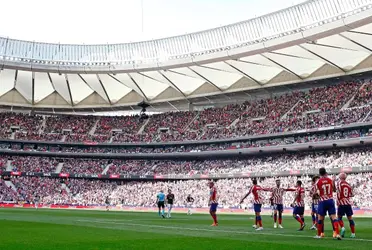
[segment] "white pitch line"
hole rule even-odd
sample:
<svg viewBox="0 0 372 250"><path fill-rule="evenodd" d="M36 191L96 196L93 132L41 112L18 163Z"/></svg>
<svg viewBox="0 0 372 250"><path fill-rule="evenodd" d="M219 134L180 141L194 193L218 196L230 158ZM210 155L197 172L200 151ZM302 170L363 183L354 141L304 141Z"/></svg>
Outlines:
<svg viewBox="0 0 372 250"><path fill-rule="evenodd" d="M251 235L256 234L261 235L265 235L278 236L276 235L287 237L313 238L313 236L301 235L285 234L277 233L261 232L263 231L257 232L258 231L250 232L239 231L223 230L217 230L201 228L189 228L183 227L169 226L140 224L134 223L112 222L106 221L78 220L76 221L83 222L99 223L104 224L115 224L122 225L135 226L151 228L175 229L179 230L198 231L212 232L221 233L247 234ZM372 239L362 239L358 238L350 239L346 238L342 240L358 241L371 242L372 242ZM333 239L331 238L325 238L322 240L327 239ZM126 220L129 221L135 221L133 220Z"/></svg>

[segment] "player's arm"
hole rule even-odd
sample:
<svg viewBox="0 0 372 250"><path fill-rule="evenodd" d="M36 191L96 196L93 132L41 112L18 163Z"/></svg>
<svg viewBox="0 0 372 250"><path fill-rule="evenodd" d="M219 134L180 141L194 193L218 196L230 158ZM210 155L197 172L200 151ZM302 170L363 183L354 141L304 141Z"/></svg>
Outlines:
<svg viewBox="0 0 372 250"><path fill-rule="evenodd" d="M272 192L272 188L261 188L262 191Z"/></svg>
<svg viewBox="0 0 372 250"><path fill-rule="evenodd" d="M211 205L213 201L213 198L214 194L215 193L211 194L209 200L208 205Z"/></svg>
<svg viewBox="0 0 372 250"><path fill-rule="evenodd" d="M252 187L247 194L241 199L240 204L242 204L245 199L249 196L252 190Z"/></svg>
<svg viewBox="0 0 372 250"><path fill-rule="evenodd" d="M293 204L295 204L297 199L299 198L300 192L296 192L295 198L294 199L292 203Z"/></svg>
<svg viewBox="0 0 372 250"><path fill-rule="evenodd" d="M296 189L290 188L288 188L286 189L283 190L286 191L292 192L296 191Z"/></svg>
<svg viewBox="0 0 372 250"><path fill-rule="evenodd" d="M315 187L312 187L312 188L309 193L310 197L314 200L314 199L318 199L319 197L318 193L317 192Z"/></svg>
<svg viewBox="0 0 372 250"><path fill-rule="evenodd" d="M336 180L336 176L333 176L332 182L333 188L333 192L337 192Z"/></svg>
<svg viewBox="0 0 372 250"><path fill-rule="evenodd" d="M352 188L349 184L350 188L350 197L354 197L354 193Z"/></svg>
<svg viewBox="0 0 372 250"><path fill-rule="evenodd" d="M159 202L159 195L157 195L156 204Z"/></svg>

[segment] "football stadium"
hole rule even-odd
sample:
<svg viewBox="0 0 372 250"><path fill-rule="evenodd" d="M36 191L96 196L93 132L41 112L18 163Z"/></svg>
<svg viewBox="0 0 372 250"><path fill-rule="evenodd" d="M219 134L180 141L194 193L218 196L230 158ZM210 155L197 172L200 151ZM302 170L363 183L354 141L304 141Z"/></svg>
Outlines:
<svg viewBox="0 0 372 250"><path fill-rule="evenodd" d="M344 0L274 1L263 0L199 1L138 0L124 1L87 2L71 1L54 6L45 1L17 1L4 3L0 41L0 249L280 249L372 249L372 0ZM53 42L54 34L60 34L62 38L86 37L83 42ZM65 28L53 22L59 12L65 14ZM96 17L90 19L66 20L89 12ZM41 40L34 40L36 25L42 25ZM116 22L121 18L129 22L127 31ZM103 42L110 35L119 40L127 37L127 41ZM89 32L100 38L101 43L90 40ZM20 35L13 33L17 27L25 26ZM149 35L145 36L146 25L151 25ZM109 20L107 26L94 26ZM167 20L166 25L159 25L160 20ZM43 21L34 25L33 18ZM128 40L132 33L135 41Z"/></svg>

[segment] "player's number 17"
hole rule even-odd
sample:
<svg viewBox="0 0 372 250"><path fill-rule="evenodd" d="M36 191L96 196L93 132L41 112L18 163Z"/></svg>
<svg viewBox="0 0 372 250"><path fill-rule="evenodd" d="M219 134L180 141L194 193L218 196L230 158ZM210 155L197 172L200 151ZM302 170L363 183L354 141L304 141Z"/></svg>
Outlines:
<svg viewBox="0 0 372 250"><path fill-rule="evenodd" d="M331 192L331 185L329 184L323 184L322 187L325 194L330 194Z"/></svg>

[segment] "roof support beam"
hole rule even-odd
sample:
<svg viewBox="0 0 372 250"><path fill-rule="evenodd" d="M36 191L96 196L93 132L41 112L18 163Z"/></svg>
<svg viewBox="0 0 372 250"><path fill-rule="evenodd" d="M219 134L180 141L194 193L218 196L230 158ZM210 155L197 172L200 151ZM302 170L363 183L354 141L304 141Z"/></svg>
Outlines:
<svg viewBox="0 0 372 250"><path fill-rule="evenodd" d="M181 111L176 107L172 104L172 103L168 101L167 103L176 110L179 111Z"/></svg>
<svg viewBox="0 0 372 250"><path fill-rule="evenodd" d="M347 72L342 68L336 64L323 57L316 53L311 50L310 50L306 48L302 45L297 45L301 48L305 50L318 58L324 62L333 66L345 73Z"/></svg>
<svg viewBox="0 0 372 250"><path fill-rule="evenodd" d="M284 66L276 61L268 57L263 54L260 55L262 56L271 62L275 64L281 68L283 70L288 72L293 75L297 77L297 78L301 80L305 79L303 78L288 68Z"/></svg>
<svg viewBox="0 0 372 250"><path fill-rule="evenodd" d="M309 44L323 47L337 49L341 50L354 51L358 51L354 49L347 48L336 46L324 44L316 42L312 43L313 42L307 42L307 44Z"/></svg>
<svg viewBox="0 0 372 250"><path fill-rule="evenodd" d="M34 105L35 105L35 72L32 72L32 100L31 104Z"/></svg>
<svg viewBox="0 0 372 250"><path fill-rule="evenodd" d="M372 36L372 33L363 32L350 30L348 31L346 31L346 32L359 34L364 35Z"/></svg>
<svg viewBox="0 0 372 250"><path fill-rule="evenodd" d="M342 34L339 34L340 36L349 41L361 47L367 51L365 52L367 52L371 53L372 51L371 49L363 45L348 37Z"/></svg>
<svg viewBox="0 0 372 250"><path fill-rule="evenodd" d="M311 60L311 58L308 58L294 55L282 53L273 51L267 53L274 54L284 56L290 57L294 58L303 59Z"/></svg>
<svg viewBox="0 0 372 250"><path fill-rule="evenodd" d="M173 83L170 79L161 72L160 71L156 71L161 75L162 75L163 78L166 79L169 83L170 84L182 94L185 98L185 99L189 101L188 97L179 89L177 85Z"/></svg>
<svg viewBox="0 0 372 250"><path fill-rule="evenodd" d="M224 91L215 84L207 78L204 76L200 74L191 68L189 67L187 68L197 75L207 82L215 87L221 92L222 92Z"/></svg>
<svg viewBox="0 0 372 250"><path fill-rule="evenodd" d="M18 79L18 70L16 70L15 73L14 80L13 89L17 88L16 87L16 86Z"/></svg>
<svg viewBox="0 0 372 250"><path fill-rule="evenodd" d="M229 63L225 61L223 62L228 65L233 68L233 69L237 71L249 79L254 82L258 85L263 87L265 85L261 83L252 77L241 70L237 68Z"/></svg>
<svg viewBox="0 0 372 250"><path fill-rule="evenodd" d="M47 75L52 87L53 87L54 92L56 92L56 89L54 84L50 75L50 73L47 73Z"/></svg>
<svg viewBox="0 0 372 250"><path fill-rule="evenodd" d="M65 74L65 78L69 94L69 95L71 102L71 106L74 106L74 104L71 91L70 85L67 74Z"/></svg>
<svg viewBox="0 0 372 250"><path fill-rule="evenodd" d="M128 73L127 75L128 75L131 80L136 86L140 91L144 97L145 97L146 101L150 101L149 100L145 93L144 92L139 86L132 76Z"/></svg>
<svg viewBox="0 0 372 250"><path fill-rule="evenodd" d="M98 74L96 74L96 76L105 94L111 106L112 104L111 99L110 98L106 90L106 89L103 84Z"/></svg>

